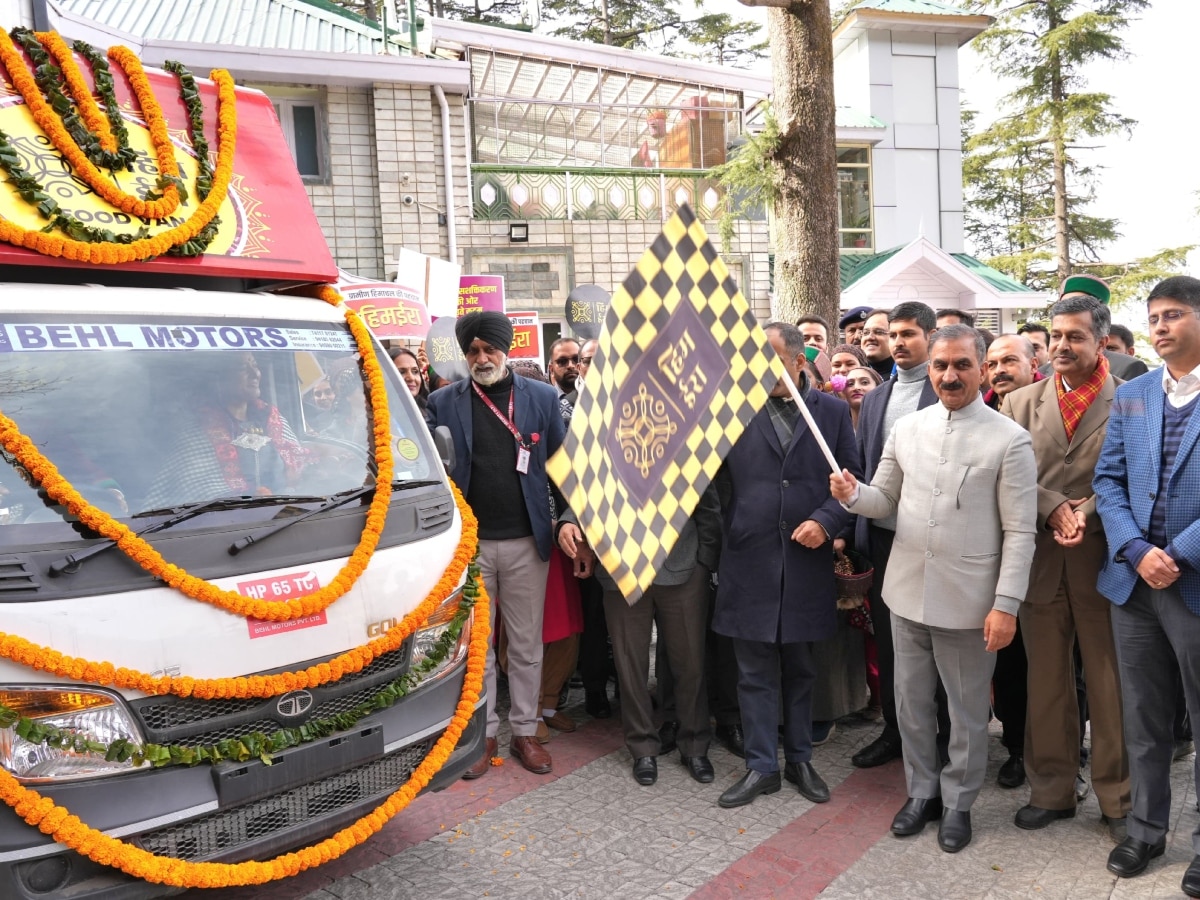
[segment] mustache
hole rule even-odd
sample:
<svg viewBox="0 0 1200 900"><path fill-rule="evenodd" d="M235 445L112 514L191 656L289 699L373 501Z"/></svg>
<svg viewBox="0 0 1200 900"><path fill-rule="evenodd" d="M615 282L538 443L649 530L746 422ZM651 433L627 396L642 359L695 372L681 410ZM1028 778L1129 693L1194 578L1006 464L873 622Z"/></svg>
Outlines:
<svg viewBox="0 0 1200 900"><path fill-rule="evenodd" d="M941 382L940 387L944 390L959 390L965 388L965 384L960 381L956 381L952 382Z"/></svg>
<svg viewBox="0 0 1200 900"><path fill-rule="evenodd" d="M1005 374L999 374L992 376L991 380L993 384L1009 382L1013 382L1013 377Z"/></svg>

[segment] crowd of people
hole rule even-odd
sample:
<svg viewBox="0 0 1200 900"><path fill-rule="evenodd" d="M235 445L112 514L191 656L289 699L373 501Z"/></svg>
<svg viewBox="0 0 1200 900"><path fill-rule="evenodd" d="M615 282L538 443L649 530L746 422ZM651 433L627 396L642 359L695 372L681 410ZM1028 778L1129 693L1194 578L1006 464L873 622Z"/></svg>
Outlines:
<svg viewBox="0 0 1200 900"><path fill-rule="evenodd" d="M1111 321L1108 287L1096 277L1069 277L1044 323L1026 322L1016 334L992 336L964 312L907 300L888 310L853 308L834 327L816 315L764 327L798 394L782 379L725 460L648 591L629 605L589 548L583 525L546 476L545 461L561 446L598 342L562 338L550 348L548 373L507 360L514 330L502 313L472 313L455 324L470 376L426 395L425 371L412 354L395 356L431 427L447 426L455 447L454 478L479 518L480 565L497 613L497 652L488 655L487 752L464 777L483 777L497 751L496 670L508 676L512 757L535 774L553 770L547 740L577 726L563 707L568 680L579 674L589 717L612 716L609 679L615 674L622 727L637 783L655 785L659 761L672 751L697 782L715 780L707 750L714 739L745 760L745 775L714 798L721 807L740 807L789 783L814 804L830 800L830 789L812 764L813 752L848 714L883 721L879 735L851 758L861 768L902 760L908 797L891 824L895 836L915 835L936 820L940 848L955 853L972 841L971 806L985 786L989 721L998 718L1007 758L996 777L1001 789L1029 783L1030 797L1013 824L1034 831L1072 817L1092 788L1114 843L1107 868L1122 878L1140 874L1162 852L1170 814L1169 765L1192 752L1189 715L1200 713L1200 460L1191 459L1200 431L1200 280L1180 275L1158 283L1146 300L1149 341L1163 364L1152 372L1134 353L1134 335ZM1200 898L1200 829L1182 890ZM650 659L656 633L656 697L650 694ZM815 428L839 468L832 472Z"/></svg>

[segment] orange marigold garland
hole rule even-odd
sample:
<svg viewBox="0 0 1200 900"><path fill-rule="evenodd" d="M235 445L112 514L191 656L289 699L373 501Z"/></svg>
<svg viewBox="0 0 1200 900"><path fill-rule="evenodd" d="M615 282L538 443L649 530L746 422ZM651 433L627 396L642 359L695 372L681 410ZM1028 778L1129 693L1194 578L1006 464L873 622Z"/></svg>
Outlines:
<svg viewBox="0 0 1200 900"><path fill-rule="evenodd" d="M177 887L212 888L260 884L291 876L335 859L374 835L417 796L449 758L475 711L482 688L490 628L488 598L481 579L476 605L462 693L451 722L409 780L373 811L336 834L312 846L267 860L228 864L205 862L198 863L155 855L87 826L64 808L19 783L15 777L0 768L0 798L24 820L58 842L101 865L114 867L136 878Z"/></svg>
<svg viewBox="0 0 1200 900"><path fill-rule="evenodd" d="M375 659L400 647L407 639L457 587L476 551L478 538L477 521L458 488L451 481L450 485L461 516L462 536L458 547L442 577L415 609L378 638L340 654L324 663L294 672L229 678L201 679L184 676L154 676L107 662L95 662L63 654L48 647L38 645L17 636L0 632L0 656L33 669L50 673L77 682L135 690L151 695L172 695L205 699L229 699L266 698L302 688L318 687L363 669Z"/></svg>
<svg viewBox="0 0 1200 900"><path fill-rule="evenodd" d="M79 176L109 204L132 216L157 219L171 215L178 207L180 197L172 184L161 199L148 201L121 190L103 175L66 131L54 110L46 100L8 33L0 29L0 60L38 125ZM114 47L108 52L111 58L124 68L131 58L134 62L125 72L145 116L158 162L160 174L178 179L179 172L172 145L156 99L135 56L126 47ZM78 68L67 50L70 67Z"/></svg>
<svg viewBox="0 0 1200 900"><path fill-rule="evenodd" d="M35 32L35 36L42 45L49 56L57 63L81 118L86 126L98 140L103 150L114 154L118 149L118 142L107 118L98 105L70 49L57 32Z"/></svg>
<svg viewBox="0 0 1200 900"><path fill-rule="evenodd" d="M385 380L368 329L356 312L348 309L345 316L361 355L373 414L375 445L376 486L360 541L339 573L324 587L308 596L284 601L265 601L224 590L166 561L151 544L107 513L90 504L20 430L14 421L0 413L0 443L26 470L56 503L64 507L94 532L108 538L141 567L188 596L240 616L273 621L287 621L319 613L347 592L363 573L380 539L389 507L394 470Z"/></svg>

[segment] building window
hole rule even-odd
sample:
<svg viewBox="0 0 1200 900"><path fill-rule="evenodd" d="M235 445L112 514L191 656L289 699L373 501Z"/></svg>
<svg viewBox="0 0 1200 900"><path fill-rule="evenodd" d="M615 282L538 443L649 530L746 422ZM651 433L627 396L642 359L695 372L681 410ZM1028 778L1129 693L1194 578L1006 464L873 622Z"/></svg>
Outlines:
<svg viewBox="0 0 1200 900"><path fill-rule="evenodd" d="M866 146L838 145L837 150L837 176L840 248L869 252L874 250L870 169L870 148Z"/></svg>
<svg viewBox="0 0 1200 900"><path fill-rule="evenodd" d="M302 179L307 183L323 182L328 180L326 137L323 104L314 91L309 97L271 97L287 143Z"/></svg>

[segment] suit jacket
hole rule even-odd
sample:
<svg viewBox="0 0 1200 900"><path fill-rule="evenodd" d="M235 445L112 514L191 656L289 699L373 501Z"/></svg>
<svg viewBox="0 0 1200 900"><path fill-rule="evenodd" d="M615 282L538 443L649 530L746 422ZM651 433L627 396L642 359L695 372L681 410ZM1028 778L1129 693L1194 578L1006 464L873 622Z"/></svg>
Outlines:
<svg viewBox="0 0 1200 900"><path fill-rule="evenodd" d="M1107 555L1097 583L1100 592L1118 606L1128 601L1139 577L1133 566L1120 554L1123 547L1134 538L1148 539L1151 513L1159 490L1164 407L1167 401L1162 386L1161 374L1155 371L1120 386L1116 391L1103 448L1096 466L1093 484L1099 513L1107 538ZM1187 425L1167 485L1166 535L1182 574L1176 584L1190 611L1200 616L1200 456L1195 452L1200 433L1200 416L1193 412Z"/></svg>
<svg viewBox="0 0 1200 900"><path fill-rule="evenodd" d="M870 485L862 485L849 511L873 518L898 513L897 529L882 590L883 599L894 613L915 622L950 629L979 629L993 608L1015 615L1026 593L1034 549L1037 508L1031 485L1036 484L1037 470L1029 434L1014 422L988 408L978 396L963 410L950 412L939 403L901 419L894 428Z"/></svg>
<svg viewBox="0 0 1200 900"><path fill-rule="evenodd" d="M871 480L880 461L887 437L883 432L883 424L886 411L896 379L892 377L864 397L860 409L857 439L866 482ZM854 539L854 548L868 557L870 553L868 519L856 516ZM936 394L927 376L918 403L918 410L934 405L938 402Z"/></svg>
<svg viewBox="0 0 1200 900"><path fill-rule="evenodd" d="M546 461L561 445L565 437L565 425L559 410L558 392L548 384L514 375L514 418L517 429L526 436L536 433L541 437L532 447L528 474L519 476L523 495L539 554L543 560L548 560L552 544L552 533ZM427 420L431 429L441 425L448 426L452 436L455 452L455 467L450 474L465 497L469 489L472 465L473 435L471 381L468 377L432 392L428 399Z"/></svg>
<svg viewBox="0 0 1200 900"><path fill-rule="evenodd" d="M1104 441L1110 409L1119 381L1110 374L1102 386L1099 394L1082 418L1069 443L1059 407L1054 378L1045 379L1009 393L1000 411L1030 432L1037 465L1037 537L1033 569L1026 601L1033 603L1048 603L1053 600L1065 570L1068 581L1080 590L1094 591L1095 576L1103 563L1106 547L1102 521L1096 513L1091 479ZM1087 497L1080 509L1087 517L1083 542L1074 548L1065 548L1057 542L1047 524L1047 518L1062 503Z"/></svg>
<svg viewBox="0 0 1200 900"><path fill-rule="evenodd" d="M848 520L847 512L830 495L828 483L829 466L802 417L798 418L792 441L785 456L766 407L756 415L726 459L717 479L723 520L723 538L713 630L720 634L753 641L790 643L831 638L837 629L832 541ZM848 406L842 399L810 390L805 402L840 465L855 473L861 472ZM831 539L815 550L790 539L795 528L809 518L820 523Z"/></svg>
<svg viewBox="0 0 1200 900"><path fill-rule="evenodd" d="M1134 356L1105 349L1104 353L1110 365L1110 374L1122 381L1129 381L1146 373L1150 370L1145 362ZM1048 362L1037 370L1044 376L1049 378L1054 372L1052 364Z"/></svg>

